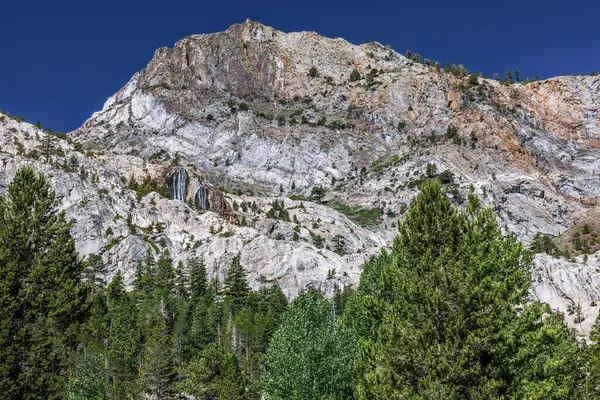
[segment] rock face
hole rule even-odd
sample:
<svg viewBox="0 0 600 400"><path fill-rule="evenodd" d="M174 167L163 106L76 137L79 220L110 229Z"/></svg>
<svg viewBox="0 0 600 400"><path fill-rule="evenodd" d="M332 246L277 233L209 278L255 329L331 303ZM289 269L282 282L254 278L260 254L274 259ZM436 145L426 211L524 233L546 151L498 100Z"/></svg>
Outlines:
<svg viewBox="0 0 600 400"><path fill-rule="evenodd" d="M458 205L472 187L486 205L493 207L505 229L527 242L537 233L559 235L577 223L598 204L600 192L600 77L570 76L523 84L503 85L496 81L452 74L434 66L416 63L376 42L356 46L341 39L329 39L312 32L284 33L248 20L221 33L191 36L156 52L152 60L79 129L54 144L61 149L46 157L30 153L44 146L46 134L29 125L6 118L0 122L2 172L0 184L5 185L20 165L31 164L51 177L66 211L76 220L73 229L81 255L100 251L113 270L121 269L130 277L137 261L168 248L175 260L202 255L212 274L222 277L233 255L239 254L254 287L277 281L290 297L307 286L318 286L331 293L335 285L356 284L365 258L391 243L397 224L424 177L438 175ZM581 262L571 263L542 256L535 259L534 294L562 311L581 303L586 321L577 324L584 334L595 317L595 271ZM167 198L156 193L136 195L128 183L132 177L139 182L145 179L166 186ZM325 205L299 199L309 196L314 187L326 188Z"/></svg>

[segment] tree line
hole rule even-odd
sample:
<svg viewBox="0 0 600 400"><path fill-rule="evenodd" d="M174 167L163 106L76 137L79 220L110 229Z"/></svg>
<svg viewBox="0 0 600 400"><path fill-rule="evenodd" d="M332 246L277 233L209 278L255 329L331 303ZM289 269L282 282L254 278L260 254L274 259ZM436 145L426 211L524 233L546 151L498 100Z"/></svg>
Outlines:
<svg viewBox="0 0 600 400"><path fill-rule="evenodd" d="M79 262L65 212L59 212L54 192L45 177L27 167L19 170L4 194L0 195L0 390L6 399L329 399L600 399L600 360L598 323L588 344L578 340L561 315L542 304L528 302L531 253L513 235L504 236L491 209L483 208L472 192L464 209L456 208L436 180L424 182L419 195L413 200L391 248L366 262L357 290L338 290L330 300L316 289L307 289L290 303L275 284L254 292L249 286L239 256L234 258L223 281L210 279L201 257L174 263L167 251L137 264L130 289L120 271L109 280L109 269L96 254Z"/></svg>

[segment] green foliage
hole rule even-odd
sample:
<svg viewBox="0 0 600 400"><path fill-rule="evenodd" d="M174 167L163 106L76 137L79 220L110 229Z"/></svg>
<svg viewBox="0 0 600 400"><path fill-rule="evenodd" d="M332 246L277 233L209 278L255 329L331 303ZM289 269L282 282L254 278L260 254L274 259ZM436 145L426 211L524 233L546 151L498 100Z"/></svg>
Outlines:
<svg viewBox="0 0 600 400"><path fill-rule="evenodd" d="M357 205L351 205L336 201L328 204L330 207L343 214L356 224L363 227L369 228L373 228L377 226L381 223L381 217L384 212L380 209L367 209Z"/></svg>
<svg viewBox="0 0 600 400"><path fill-rule="evenodd" d="M322 248L324 247L325 239L321 236L320 235L313 232L310 232L311 238L313 242L314 245L318 248Z"/></svg>
<svg viewBox="0 0 600 400"><path fill-rule="evenodd" d="M344 237L340 235L336 235L333 239L334 245L334 252L342 256L346 254L345 239Z"/></svg>
<svg viewBox="0 0 600 400"><path fill-rule="evenodd" d="M172 344L170 340L169 332L167 324L168 320L165 303L154 304L149 315L150 319L148 323L148 331L142 354L139 371L141 392L150 398L163 399L167 399L172 398L174 391L174 382L175 378L174 359Z"/></svg>
<svg viewBox="0 0 600 400"><path fill-rule="evenodd" d="M224 281L224 291L223 289L224 298L237 306L243 306L245 303L250 291L246 278L246 273L240 262L240 256L238 255L233 258Z"/></svg>
<svg viewBox="0 0 600 400"><path fill-rule="evenodd" d="M467 208L463 213L453 206L436 180L422 184L422 191L412 203L390 253L385 252L369 261L365 266L356 296L347 307L344 316L360 338L356 361L357 386L356 393L359 399L379 399L402 398L412 399L513 398L543 398L564 399L573 398L578 371L576 339L556 314L543 317L548 309L535 303L520 313L516 309L526 303L530 280L528 253L513 236L503 237L491 209L481 209L477 198L471 193Z"/></svg>
<svg viewBox="0 0 600 400"><path fill-rule="evenodd" d="M394 154L395 155L381 157L377 159L371 164L370 169L373 172L381 172L385 170L398 165L407 159L398 155ZM364 170L361 169L361 174L366 173L366 166Z"/></svg>
<svg viewBox="0 0 600 400"><path fill-rule="evenodd" d="M477 73L469 75L468 81L468 85L471 86L477 86L479 85L479 81L480 73Z"/></svg>
<svg viewBox="0 0 600 400"><path fill-rule="evenodd" d="M196 303L206 294L208 281L208 277L205 265L203 259L194 258L190 258L188 267L189 271L189 296L192 302L192 303Z"/></svg>
<svg viewBox="0 0 600 400"><path fill-rule="evenodd" d="M482 208L472 192L465 210L460 212L443 192L440 181L452 187L454 175L428 167L421 184L422 191L412 203L390 253L384 251L366 263L357 293L352 287L339 288L335 283L332 302L313 289L300 295L289 308L282 290L260 277L266 287L257 292L250 290L239 256L234 257L222 286L216 277L210 283L203 260L193 258L174 267L170 254L164 251L156 261L151 255L136 267L133 291L127 293L122 273L118 271L107 286L108 268L97 254L78 264L73 241L63 214L57 212L55 196L45 179L28 168L19 171L0 202L0 388L7 399L132 399L141 398L252 399L491 399L542 399L599 398L600 354L595 343L586 347L582 359L579 345L559 314L538 303L525 305L529 284L529 253L512 236L503 237L491 210ZM380 222L381 210L367 210L333 203L341 211L366 227ZM552 251L550 238L535 237L532 249ZM345 238L336 235L330 244L337 254L346 254ZM314 244L323 248L326 240L311 231ZM271 207L281 219L283 201ZM591 237L594 229L582 227L583 235ZM597 343L599 330L596 325L591 339ZM331 269L327 279L337 278L336 271ZM293 230L297 240L300 225Z"/></svg>
<svg viewBox="0 0 600 400"><path fill-rule="evenodd" d="M451 125L449 126L448 126L446 134L446 139L454 141L458 140L457 139L458 132L459 132L457 127Z"/></svg>
<svg viewBox="0 0 600 400"><path fill-rule="evenodd" d="M271 203L271 208L266 212L266 216L269 218L277 219L285 221L290 221L290 217L288 212L285 208L284 202L281 200L276 200Z"/></svg>
<svg viewBox="0 0 600 400"><path fill-rule="evenodd" d="M313 186L311 190L311 194L310 196L311 200L319 202L321 202L323 198L326 194L327 193L326 189L321 186Z"/></svg>
<svg viewBox="0 0 600 400"><path fill-rule="evenodd" d="M545 253L553 256L558 257L562 255L556 244L555 244L550 236L542 234L538 232L534 236L529 248L534 254L541 253Z"/></svg>
<svg viewBox="0 0 600 400"><path fill-rule="evenodd" d="M111 391L116 398L126 398L136 393L137 365L139 351L141 350L141 330L139 325L138 310L133 298L135 293L126 293L122 275L117 273L107 288L107 324L109 328L102 339L97 344L104 345L105 340L108 345L107 356L111 372L109 376Z"/></svg>
<svg viewBox="0 0 600 400"><path fill-rule="evenodd" d="M361 75L358 71L357 69L354 69L350 75L349 80L351 82L355 82L360 80L361 79Z"/></svg>
<svg viewBox="0 0 600 400"><path fill-rule="evenodd" d="M316 67L314 66L313 66L309 69L308 74L308 76L312 78L317 77L318 75L318 71Z"/></svg>
<svg viewBox="0 0 600 400"><path fill-rule="evenodd" d="M91 348L76 361L71 375L69 379L66 394L66 400L104 400L108 398L107 395L108 388L107 383L108 379L105 367L105 358L100 351Z"/></svg>
<svg viewBox="0 0 600 400"><path fill-rule="evenodd" d="M138 202L143 197L152 192L155 192L166 198L171 198L171 194L166 184L160 184L152 179L147 175L142 182L143 183L138 183L132 175L128 184L128 189L136 191Z"/></svg>
<svg viewBox="0 0 600 400"><path fill-rule="evenodd" d="M237 357L231 353L224 353L218 346L211 344L195 359L187 366L186 373L187 378L183 385L184 391L200 399L210 399L215 398L219 399L246 400L245 388L248 384L239 367Z"/></svg>
<svg viewBox="0 0 600 400"><path fill-rule="evenodd" d="M311 290L297 297L283 316L280 327L275 333L267 352L267 374L265 378L265 386L266 398L270 400L337 399L347 399L352 397L352 385L353 379L352 360L355 341L348 328L335 318L332 303L326 300L317 292Z"/></svg>
<svg viewBox="0 0 600 400"><path fill-rule="evenodd" d="M430 163L428 163L426 167L426 175L428 178L432 178L436 176L437 174L437 168L436 164Z"/></svg>
<svg viewBox="0 0 600 400"><path fill-rule="evenodd" d="M590 340L593 342L585 348L583 354L584 364L583 375L585 378L582 385L581 398L586 399L593 399L600 398L600 319L597 318L590 335Z"/></svg>
<svg viewBox="0 0 600 400"><path fill-rule="evenodd" d="M82 263L83 270L82 275L82 280L89 286L92 299L92 302L95 293L98 289L107 285L108 281L108 268L103 261L101 256L94 254L90 254Z"/></svg>
<svg viewBox="0 0 600 400"><path fill-rule="evenodd" d="M74 239L70 235L70 224L65 219L64 212L58 212L55 194L43 175L37 174L29 167L19 169L5 193L0 196L0 388L5 398L37 399L58 399L64 387L70 353L75 347L75 327L82 316L84 292L80 284L81 266L78 262Z"/></svg>

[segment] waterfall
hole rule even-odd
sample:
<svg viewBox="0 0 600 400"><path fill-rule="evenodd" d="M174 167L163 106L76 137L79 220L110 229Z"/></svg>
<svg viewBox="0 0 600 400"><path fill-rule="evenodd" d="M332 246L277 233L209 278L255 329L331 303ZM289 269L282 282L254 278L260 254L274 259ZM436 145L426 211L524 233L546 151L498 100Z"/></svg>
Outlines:
<svg viewBox="0 0 600 400"><path fill-rule="evenodd" d="M205 186L200 186L196 193L195 198L195 203L197 207L206 211L209 207L208 194L208 190Z"/></svg>
<svg viewBox="0 0 600 400"><path fill-rule="evenodd" d="M186 197L187 181L187 173L185 169L181 168L176 171L172 176L172 187L173 199L183 201L185 201Z"/></svg>

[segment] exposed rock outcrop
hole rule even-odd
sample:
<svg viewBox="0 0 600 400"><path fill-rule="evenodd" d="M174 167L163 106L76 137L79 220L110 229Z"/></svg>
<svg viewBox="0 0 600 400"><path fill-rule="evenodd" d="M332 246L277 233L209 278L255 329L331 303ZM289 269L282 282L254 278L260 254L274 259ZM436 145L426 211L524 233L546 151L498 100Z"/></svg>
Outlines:
<svg viewBox="0 0 600 400"><path fill-rule="evenodd" d="M177 261L195 255L205 257L210 273L222 277L232 256L239 254L254 287L276 281L290 297L307 286L318 286L331 293L335 285L357 284L364 259L392 242L397 224L424 177L437 175L459 206L471 187L497 214L504 228L527 242L537 233L560 235L597 207L600 193L600 77L570 76L529 83L505 85L488 79L457 76L431 65L418 64L376 42L356 46L341 39L329 39L312 32L283 33L249 20L220 33L191 36L178 41L172 49L158 49L152 60L79 129L54 145L62 150L46 157L30 153L44 145L46 134L27 124L5 118L0 123L1 166L0 184L5 186L19 166L28 163L51 176L64 209L76 220L73 229L81 255L100 251L113 270L122 269L129 278L137 261L167 248ZM573 263L539 255L534 262L533 295L568 313L570 322L586 334L597 312L595 261ZM170 199L155 193L138 196L126 184L131 177L167 186ZM317 185L326 189L324 204L298 200L308 196ZM585 320L574 323L572 305L581 304ZM73 156L78 168L69 166Z"/></svg>

